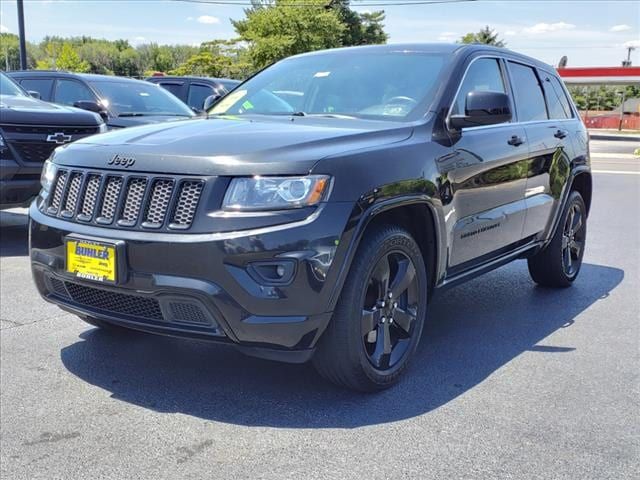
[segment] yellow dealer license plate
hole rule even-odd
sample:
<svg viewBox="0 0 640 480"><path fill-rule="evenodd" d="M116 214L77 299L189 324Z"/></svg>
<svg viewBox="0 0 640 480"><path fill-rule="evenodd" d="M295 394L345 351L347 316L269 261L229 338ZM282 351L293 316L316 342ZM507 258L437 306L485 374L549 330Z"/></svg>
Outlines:
<svg viewBox="0 0 640 480"><path fill-rule="evenodd" d="M66 243L66 268L67 272L72 274L79 278L102 282L116 282L117 269L116 252L116 245L84 240L68 239Z"/></svg>

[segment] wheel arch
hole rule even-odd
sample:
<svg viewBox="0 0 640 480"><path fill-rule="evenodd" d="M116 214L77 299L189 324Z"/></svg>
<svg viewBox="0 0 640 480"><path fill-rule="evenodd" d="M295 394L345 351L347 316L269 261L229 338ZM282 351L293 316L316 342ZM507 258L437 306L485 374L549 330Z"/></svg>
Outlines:
<svg viewBox="0 0 640 480"><path fill-rule="evenodd" d="M440 257L443 253L442 242L442 229L437 211L430 198L426 196L392 198L371 206L363 212L350 245L345 264L330 300L330 309L334 308L355 256L363 238L367 231L379 225L388 224L401 226L411 233L421 250L427 271L429 299L431 298L431 293L437 284L440 273L441 262Z"/></svg>
<svg viewBox="0 0 640 480"><path fill-rule="evenodd" d="M573 179L571 186L570 191L575 191L579 192L585 202L587 217L590 211L592 198L592 177L589 171L583 171L576 174Z"/></svg>

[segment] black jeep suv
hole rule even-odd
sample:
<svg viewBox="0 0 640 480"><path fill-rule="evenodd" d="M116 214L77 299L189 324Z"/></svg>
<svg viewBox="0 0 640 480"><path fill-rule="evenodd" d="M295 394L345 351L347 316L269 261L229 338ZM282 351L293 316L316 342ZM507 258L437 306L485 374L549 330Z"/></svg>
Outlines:
<svg viewBox="0 0 640 480"><path fill-rule="evenodd" d="M60 145L107 130L99 115L72 108L67 108L49 104L32 97L2 73L0 73L0 209L25 206L37 195L40 189L40 176L43 165L54 149Z"/></svg>
<svg viewBox="0 0 640 480"><path fill-rule="evenodd" d="M237 87L210 110L208 119L128 129L85 140L56 151L46 168L41 195L31 206L31 262L36 283L43 297L99 327L124 327L156 333L232 343L251 355L292 362L312 360L320 374L341 385L366 391L388 387L404 372L418 345L432 294L518 258L527 258L533 281L548 287L568 287L577 277L582 261L591 195L588 136L563 85L553 67L507 50L484 46L390 45L324 51L287 58ZM276 92L299 98L295 109Z"/></svg>

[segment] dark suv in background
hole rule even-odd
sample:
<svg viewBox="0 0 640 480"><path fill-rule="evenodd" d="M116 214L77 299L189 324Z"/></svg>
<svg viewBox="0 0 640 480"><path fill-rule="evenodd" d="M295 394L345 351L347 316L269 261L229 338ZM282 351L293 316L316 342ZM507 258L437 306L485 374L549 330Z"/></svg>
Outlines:
<svg viewBox="0 0 640 480"><path fill-rule="evenodd" d="M43 100L61 105L72 106L98 113L102 116L110 129L192 118L196 114L188 106L164 90L141 80L113 76L90 74L79 74L60 71L40 71L33 70L11 72L7 73L26 90L38 92Z"/></svg>
<svg viewBox="0 0 640 480"><path fill-rule="evenodd" d="M252 355L292 362L312 361L321 375L343 386L368 391L389 387L405 371L421 337L431 295L516 259L527 258L532 280L547 287L568 287L577 278L583 257L592 191L587 132L554 68L506 49L477 45L406 45L361 47L317 52L288 58L260 72L214 105L206 119L111 133L57 150L46 170L41 194L30 210L31 263L36 283L43 297L99 327L123 328L230 343ZM286 101L295 92L295 106Z"/></svg>
<svg viewBox="0 0 640 480"><path fill-rule="evenodd" d="M99 115L77 109L53 105L33 98L4 74L0 72L0 209L24 206L36 196L40 189L40 176L43 164L56 147L107 130Z"/></svg>
<svg viewBox="0 0 640 480"><path fill-rule="evenodd" d="M159 85L173 94L196 111L203 111L205 108L205 102L210 98L209 102L213 102L221 98L240 84L240 81L229 79L224 79L204 77L178 76L153 76L146 79L148 81Z"/></svg>

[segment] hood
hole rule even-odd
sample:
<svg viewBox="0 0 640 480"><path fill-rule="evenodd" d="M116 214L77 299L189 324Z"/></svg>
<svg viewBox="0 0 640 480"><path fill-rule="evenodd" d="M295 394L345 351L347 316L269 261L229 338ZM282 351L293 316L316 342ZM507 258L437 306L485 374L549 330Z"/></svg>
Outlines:
<svg viewBox="0 0 640 480"><path fill-rule="evenodd" d="M125 128L150 124L164 123L165 122L187 120L192 117L157 115L158 116L151 115L146 116L126 117L112 117L108 119L107 124L109 128Z"/></svg>
<svg viewBox="0 0 640 480"><path fill-rule="evenodd" d="M100 116L94 113L75 108L51 104L31 97L24 96L4 95L0 95L0 123L7 124L18 124L52 126L99 126L102 122Z"/></svg>
<svg viewBox="0 0 640 480"><path fill-rule="evenodd" d="M56 151L55 161L61 164L106 169L123 168L106 164L117 155L135 161L126 170L133 171L198 175L233 175L306 174L322 158L351 151L380 146L405 140L411 136L413 126L394 122L312 117L253 117L237 118L212 118L134 127L82 139Z"/></svg>

